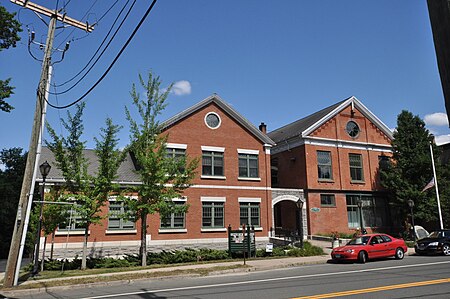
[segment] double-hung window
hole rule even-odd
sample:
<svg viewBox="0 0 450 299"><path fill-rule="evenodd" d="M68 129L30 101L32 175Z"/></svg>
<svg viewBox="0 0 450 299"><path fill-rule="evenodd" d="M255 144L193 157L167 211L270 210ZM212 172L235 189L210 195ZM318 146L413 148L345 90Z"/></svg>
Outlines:
<svg viewBox="0 0 450 299"><path fill-rule="evenodd" d="M260 221L260 208L261 200L257 198L253 199L254 198L248 199L250 198L239 198L240 210L240 224L243 225L243 224L252 226L259 227L261 226Z"/></svg>
<svg viewBox="0 0 450 299"><path fill-rule="evenodd" d="M258 151L252 150L242 150L238 149L239 178L259 178L258 153Z"/></svg>
<svg viewBox="0 0 450 299"><path fill-rule="evenodd" d="M224 177L224 149L222 148L210 147L206 147L202 146L202 176L211 177Z"/></svg>
<svg viewBox="0 0 450 299"><path fill-rule="evenodd" d="M349 154L349 161L350 171L351 181L364 181L363 171L362 156L361 154Z"/></svg>
<svg viewBox="0 0 450 299"><path fill-rule="evenodd" d="M81 206L77 203L73 204L68 212L68 220L67 218L65 222L59 224L58 227L58 231L84 231L86 227L86 223L83 219L81 214L79 210Z"/></svg>
<svg viewBox="0 0 450 299"><path fill-rule="evenodd" d="M224 200L219 199L217 200L205 198L202 198L202 228L209 228L213 229L216 228L224 228Z"/></svg>
<svg viewBox="0 0 450 299"><path fill-rule="evenodd" d="M169 158L171 158L178 162L180 162L179 170L180 172L184 172L185 168L185 164L180 161L184 161L186 156L186 151L187 145L181 144L168 143L166 146L166 151L168 159Z"/></svg>
<svg viewBox="0 0 450 299"><path fill-rule="evenodd" d="M184 229L185 227L185 212L179 212L175 213L176 212L165 215L161 215L161 226L160 224L161 229ZM181 206L185 205L185 204L184 200L175 200L172 202L176 205Z"/></svg>
<svg viewBox="0 0 450 299"><path fill-rule="evenodd" d="M324 207L336 207L335 195L333 194L321 194L320 196L321 202L321 206Z"/></svg>
<svg viewBox="0 0 450 299"><path fill-rule="evenodd" d="M321 180L331 180L333 179L332 172L332 167L331 152L327 151L317 151L317 155L318 173L318 179Z"/></svg>
<svg viewBox="0 0 450 299"><path fill-rule="evenodd" d="M125 215L129 212L127 205L122 201L109 200L108 229L109 230L126 230L135 229L135 222L130 219L126 219Z"/></svg>

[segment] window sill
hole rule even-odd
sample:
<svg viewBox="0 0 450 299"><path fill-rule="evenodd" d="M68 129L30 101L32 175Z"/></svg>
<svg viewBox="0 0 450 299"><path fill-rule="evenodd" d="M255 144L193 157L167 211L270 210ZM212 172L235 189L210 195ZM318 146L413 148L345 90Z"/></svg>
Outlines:
<svg viewBox="0 0 450 299"><path fill-rule="evenodd" d="M243 181L261 181L261 178L244 177L238 177L238 180Z"/></svg>
<svg viewBox="0 0 450 299"><path fill-rule="evenodd" d="M159 233L187 233L187 229L183 228L185 229L177 229L167 228L163 228L158 230Z"/></svg>
<svg viewBox="0 0 450 299"><path fill-rule="evenodd" d="M78 235L84 235L85 233L85 231L83 230L61 230L57 230L55 233L56 236L67 235L73 235L71 236ZM88 234L90 234L90 230L89 229Z"/></svg>
<svg viewBox="0 0 450 299"><path fill-rule="evenodd" d="M213 176L203 175L202 174L201 179L209 179L222 180L226 180L226 177L224 176Z"/></svg>
<svg viewBox="0 0 450 299"><path fill-rule="evenodd" d="M105 234L136 234L137 232L137 230L136 229L132 230L126 230L114 229L110 229L105 231Z"/></svg>
<svg viewBox="0 0 450 299"><path fill-rule="evenodd" d="M333 183L336 182L332 179L318 179L318 182L321 183Z"/></svg>
<svg viewBox="0 0 450 299"><path fill-rule="evenodd" d="M202 227L201 232L226 232L227 230L227 228L203 228Z"/></svg>
<svg viewBox="0 0 450 299"><path fill-rule="evenodd" d="M336 208L336 205L321 205L321 208Z"/></svg>
<svg viewBox="0 0 450 299"><path fill-rule="evenodd" d="M365 181L353 180L352 179L350 183L353 184L365 184Z"/></svg>

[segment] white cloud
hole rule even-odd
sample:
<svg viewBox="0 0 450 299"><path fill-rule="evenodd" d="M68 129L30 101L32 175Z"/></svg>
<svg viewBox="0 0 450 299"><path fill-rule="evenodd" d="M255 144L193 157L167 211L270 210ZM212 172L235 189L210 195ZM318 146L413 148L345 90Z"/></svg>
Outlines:
<svg viewBox="0 0 450 299"><path fill-rule="evenodd" d="M191 93L191 86L190 82L185 80L181 80L174 83L172 90L172 92L176 95L187 95Z"/></svg>
<svg viewBox="0 0 450 299"><path fill-rule="evenodd" d="M443 135L435 136L435 141L436 145L440 145L448 143L450 143L450 134L448 135Z"/></svg>
<svg viewBox="0 0 450 299"><path fill-rule="evenodd" d="M427 126L448 126L449 124L448 118L446 113L445 113L439 112L441 113L436 113L425 115L424 120Z"/></svg>

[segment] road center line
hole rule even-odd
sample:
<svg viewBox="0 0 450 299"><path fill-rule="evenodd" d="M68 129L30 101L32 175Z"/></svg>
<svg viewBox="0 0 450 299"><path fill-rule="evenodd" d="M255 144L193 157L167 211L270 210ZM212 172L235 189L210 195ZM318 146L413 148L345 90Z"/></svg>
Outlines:
<svg viewBox="0 0 450 299"><path fill-rule="evenodd" d="M418 267L434 265L445 264L449 264L450 261L442 261L440 262L426 263L410 265L405 265L393 267L387 267L368 269L346 271L327 273L304 275L292 276L286 277L272 278L257 280L242 281L236 282L215 284L194 286L188 287L183 287L151 290L132 292L113 294L101 295L89 297L79 298L82 299L93 299L112 298L116 297L137 295L151 293L157 293L179 291L191 290L196 289L203 289L207 288L220 287L258 283L289 280L302 278L306 278L321 277L338 275L358 273L363 273L397 269Z"/></svg>
<svg viewBox="0 0 450 299"><path fill-rule="evenodd" d="M290 298L293 299L307 299L318 298L316 299L325 298L330 298L337 297L354 295L367 293L383 291L390 290L405 288L415 287L429 285L445 283L450 283L450 278L444 278L446 279L441 279L424 281L392 285L378 287L355 290L344 291L332 293L322 294L309 296Z"/></svg>

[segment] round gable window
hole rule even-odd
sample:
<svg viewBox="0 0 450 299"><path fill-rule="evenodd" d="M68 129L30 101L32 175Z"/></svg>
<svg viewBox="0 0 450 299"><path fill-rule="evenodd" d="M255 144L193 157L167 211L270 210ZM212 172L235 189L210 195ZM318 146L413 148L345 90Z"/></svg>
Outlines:
<svg viewBox="0 0 450 299"><path fill-rule="evenodd" d="M360 131L360 129L357 123L353 121L349 121L346 126L346 131L349 136L353 138L355 138L359 135Z"/></svg>
<svg viewBox="0 0 450 299"><path fill-rule="evenodd" d="M205 122L208 127L212 129L215 129L219 127L221 123L221 119L220 118L216 113L210 112L205 117Z"/></svg>

